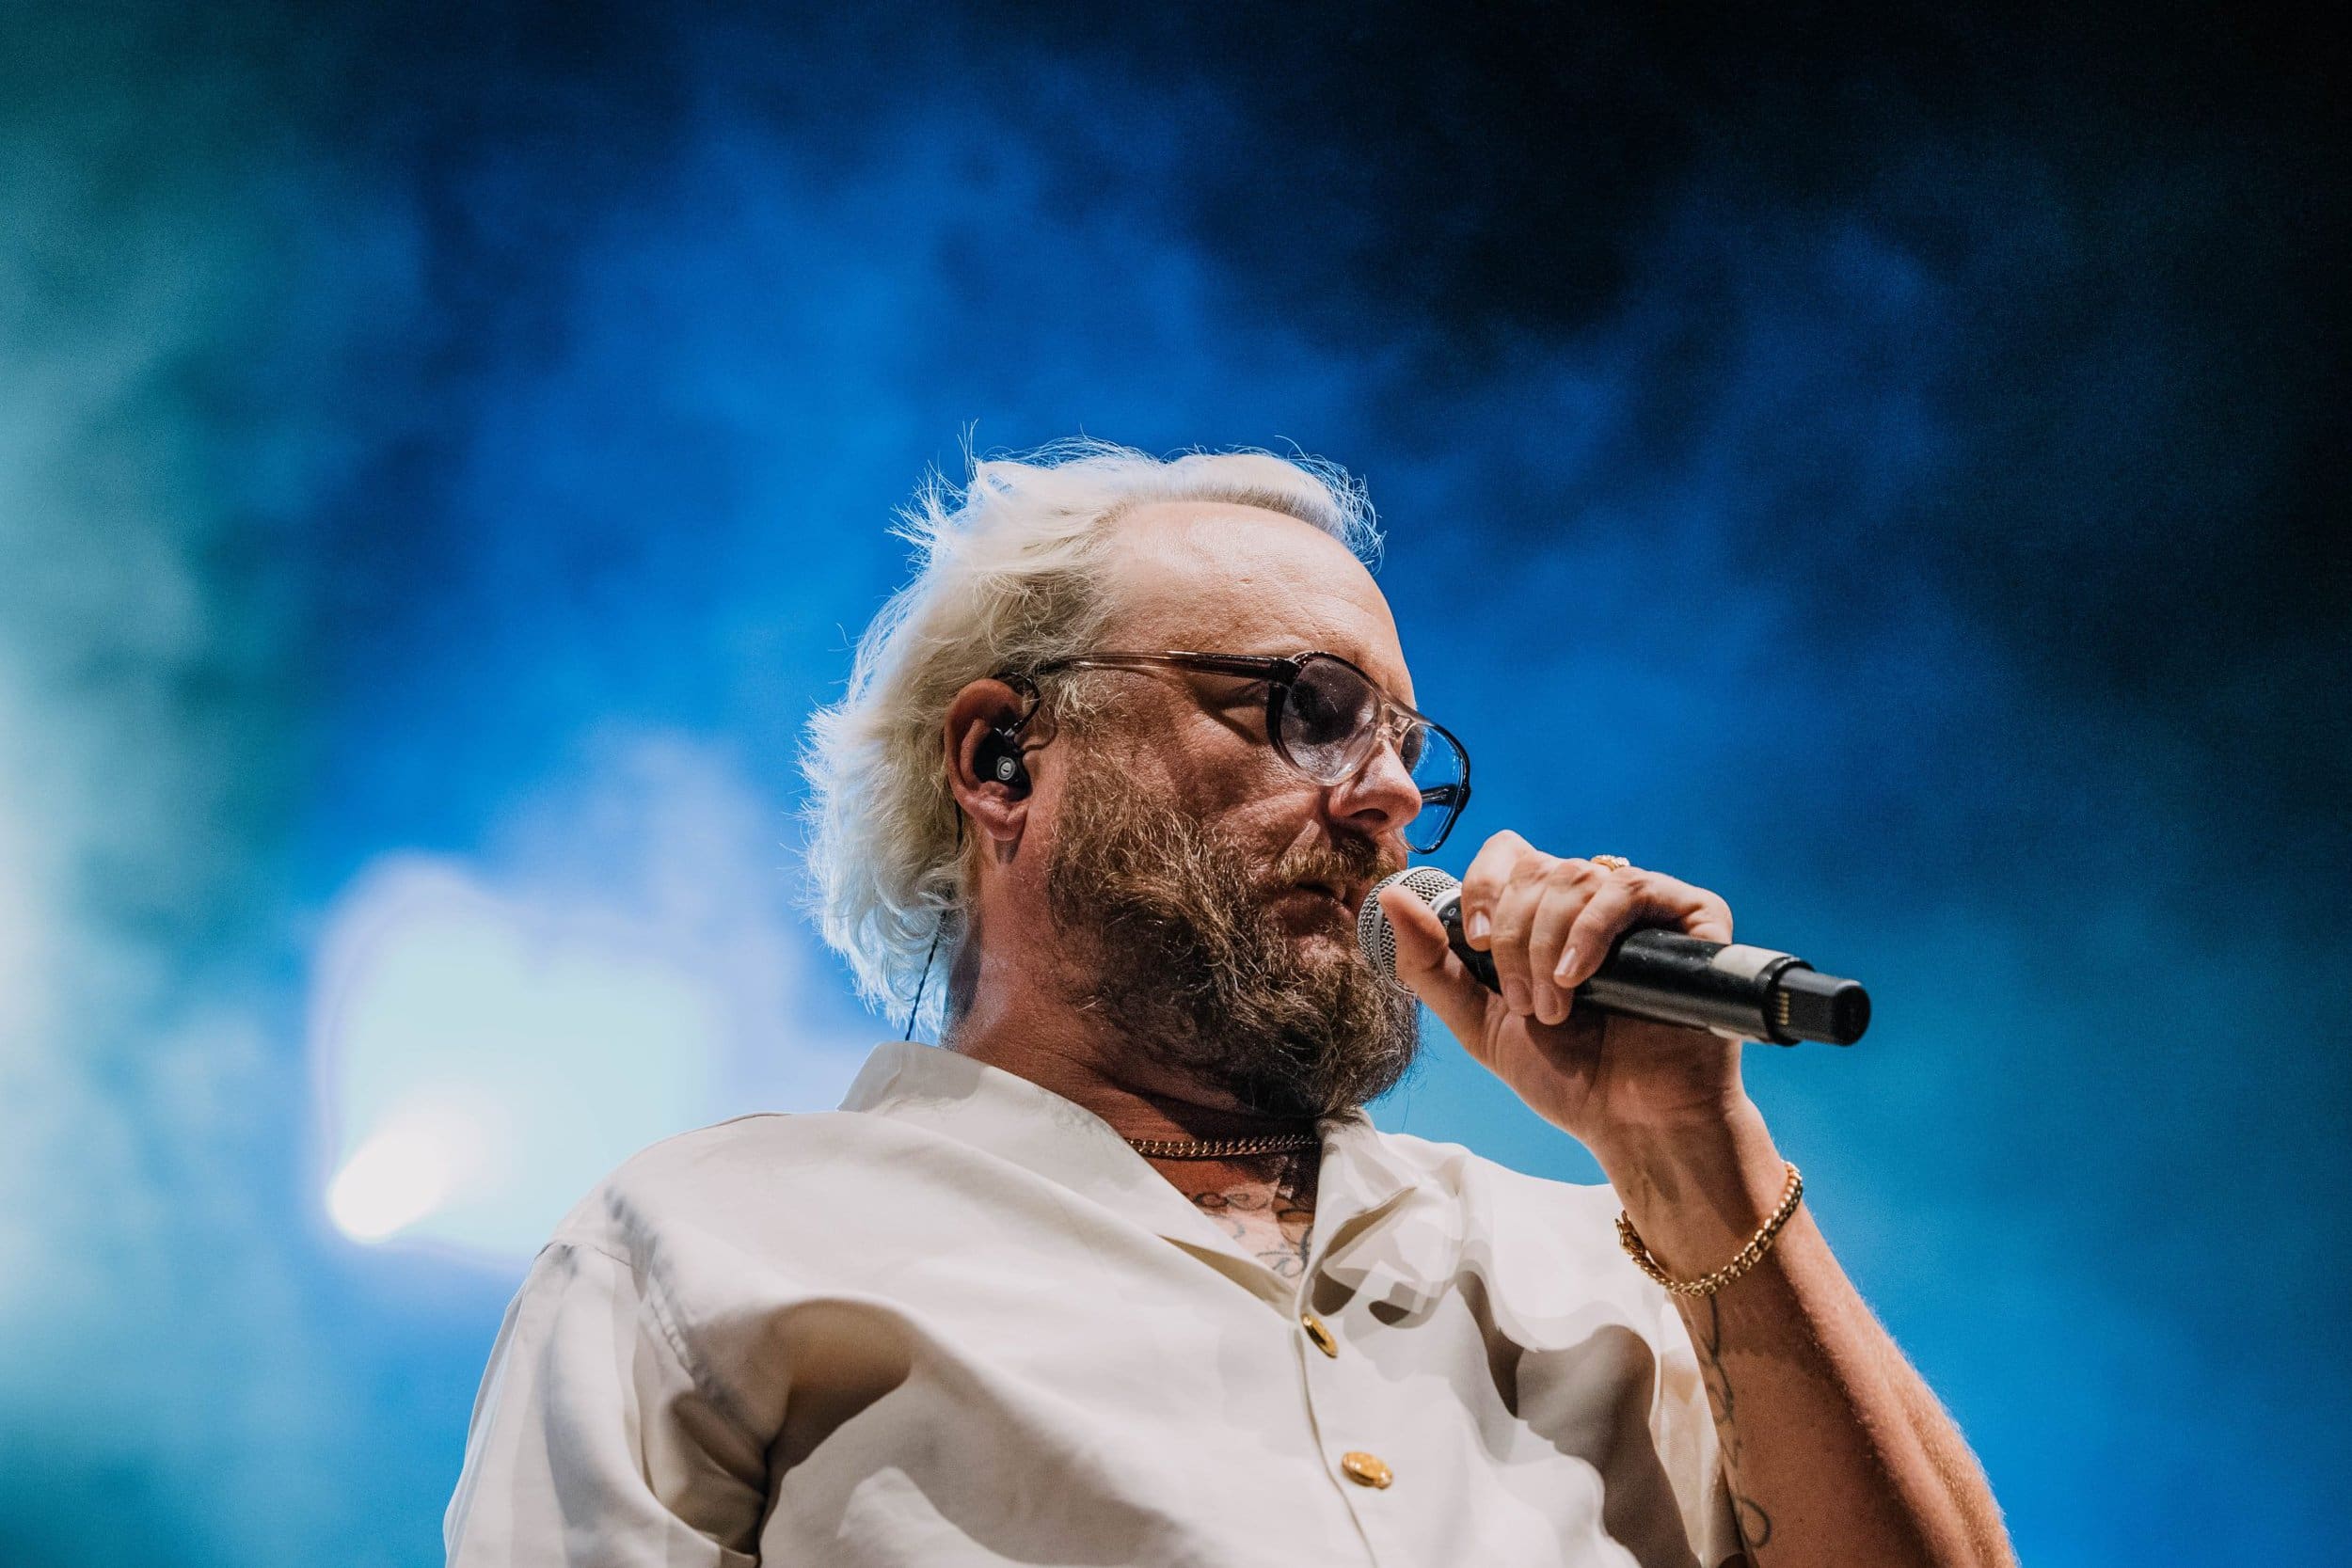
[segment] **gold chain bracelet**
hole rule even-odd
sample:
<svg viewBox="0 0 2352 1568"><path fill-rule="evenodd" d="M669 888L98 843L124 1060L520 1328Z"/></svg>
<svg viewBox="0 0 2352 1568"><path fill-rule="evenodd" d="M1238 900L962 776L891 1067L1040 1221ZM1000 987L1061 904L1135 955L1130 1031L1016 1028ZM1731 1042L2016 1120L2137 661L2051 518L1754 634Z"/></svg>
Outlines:
<svg viewBox="0 0 2352 1568"><path fill-rule="evenodd" d="M1763 1257L1798 1207L1803 1192L1803 1178L1794 1163L1786 1162L1787 1184L1781 1201L1767 1221L1727 1264L1695 1279L1679 1281L1669 1276L1652 1257L1626 1212L1621 1210L1616 1224L1621 1247L1642 1272L1672 1294L1693 1297L1708 1296L1748 1273Z"/></svg>

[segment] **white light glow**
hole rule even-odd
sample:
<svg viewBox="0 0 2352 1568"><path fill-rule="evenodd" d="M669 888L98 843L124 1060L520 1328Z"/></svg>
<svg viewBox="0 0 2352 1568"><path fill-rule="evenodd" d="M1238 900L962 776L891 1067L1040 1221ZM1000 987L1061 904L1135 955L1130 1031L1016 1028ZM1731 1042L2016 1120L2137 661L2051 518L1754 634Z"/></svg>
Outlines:
<svg viewBox="0 0 2352 1568"><path fill-rule="evenodd" d="M507 1260L533 1254L568 1210L626 1158L659 1139L745 1111L829 1108L865 1053L859 1043L813 1040L793 1017L803 938L771 849L772 814L708 751L657 738L621 752L575 792L538 802L511 830L509 860L498 869L441 857L390 854L372 863L329 908L314 971L310 1037L320 1094L326 1214L342 1233L360 1242L423 1241Z"/></svg>
<svg viewBox="0 0 2352 1568"><path fill-rule="evenodd" d="M343 905L335 936L336 979L317 1030L339 1070L345 1148L326 1198L330 1216L348 1235L371 1241L406 1232L493 1253L528 1253L602 1173L642 1146L713 1117L713 1071L728 1033L723 1007L694 975L654 952L649 935L595 912L501 898L449 863L412 859L380 866Z"/></svg>
<svg viewBox="0 0 2352 1568"><path fill-rule="evenodd" d="M450 1115L409 1114L396 1117L360 1147L343 1165L329 1187L326 1198L329 1216L346 1235L362 1242L379 1242L411 1226L441 1208L465 1178L482 1165L485 1141L480 1128Z"/></svg>

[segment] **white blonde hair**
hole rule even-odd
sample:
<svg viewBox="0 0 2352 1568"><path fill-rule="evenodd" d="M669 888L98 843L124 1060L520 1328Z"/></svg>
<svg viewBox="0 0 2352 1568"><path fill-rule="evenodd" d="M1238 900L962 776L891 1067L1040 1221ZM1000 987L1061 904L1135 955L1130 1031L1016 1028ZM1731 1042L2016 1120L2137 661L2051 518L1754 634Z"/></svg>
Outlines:
<svg viewBox="0 0 2352 1568"><path fill-rule="evenodd" d="M972 681L1089 651L1109 615L1102 574L1110 524L1136 505L1168 500L1219 501L1258 507L1314 524L1374 565L1381 538L1363 487L1339 466L1248 450L1166 457L1081 437L1014 456L973 461L963 487L930 473L893 530L914 547L916 573L882 608L861 638L844 699L812 716L803 751L813 910L826 941L850 963L861 997L897 1018L906 1013L942 934L952 956L954 922L965 896L958 843L959 812L947 788L942 723L952 697ZM935 979L925 989L921 1021L939 1026L946 983ZM1066 717L1070 687L1058 681L1045 702L1052 718Z"/></svg>

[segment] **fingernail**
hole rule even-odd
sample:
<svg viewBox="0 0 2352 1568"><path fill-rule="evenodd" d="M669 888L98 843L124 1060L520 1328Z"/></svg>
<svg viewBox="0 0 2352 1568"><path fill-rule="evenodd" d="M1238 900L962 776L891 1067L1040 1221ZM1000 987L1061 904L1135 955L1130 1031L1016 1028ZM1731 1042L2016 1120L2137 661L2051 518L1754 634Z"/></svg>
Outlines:
<svg viewBox="0 0 2352 1568"><path fill-rule="evenodd" d="M1483 911L1472 911L1468 918L1465 928L1465 933L1468 940L1474 943L1485 942L1489 933L1490 924L1488 916Z"/></svg>
<svg viewBox="0 0 2352 1568"><path fill-rule="evenodd" d="M1513 977L1504 981L1504 998L1506 1005L1514 1013L1524 1014L1529 1011L1529 987L1525 981Z"/></svg>
<svg viewBox="0 0 2352 1568"><path fill-rule="evenodd" d="M1581 959L1578 949L1573 945L1569 945L1563 952L1553 973L1555 980L1564 987L1567 986L1569 976L1578 969Z"/></svg>

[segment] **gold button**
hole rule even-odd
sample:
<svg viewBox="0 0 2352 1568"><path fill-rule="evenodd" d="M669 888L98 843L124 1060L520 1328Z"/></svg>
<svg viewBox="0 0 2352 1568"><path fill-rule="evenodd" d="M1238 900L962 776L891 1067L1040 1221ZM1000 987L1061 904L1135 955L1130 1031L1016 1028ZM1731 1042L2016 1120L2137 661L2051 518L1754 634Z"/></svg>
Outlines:
<svg viewBox="0 0 2352 1568"><path fill-rule="evenodd" d="M1349 1479L1361 1485L1380 1489L1388 1488L1393 1481L1393 1473L1389 1465L1375 1455L1360 1451L1349 1451L1341 1456L1341 1467Z"/></svg>
<svg viewBox="0 0 2352 1568"><path fill-rule="evenodd" d="M1335 1338L1327 1327L1315 1314L1310 1312L1302 1314L1300 1321L1307 1335L1316 1347L1327 1356L1336 1358L1339 1354L1339 1347Z"/></svg>

